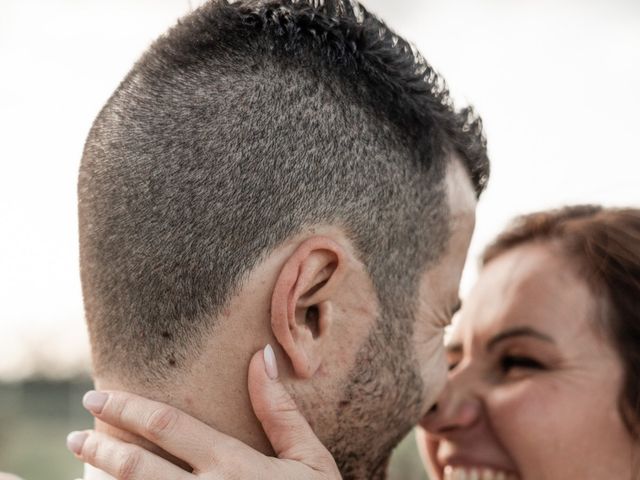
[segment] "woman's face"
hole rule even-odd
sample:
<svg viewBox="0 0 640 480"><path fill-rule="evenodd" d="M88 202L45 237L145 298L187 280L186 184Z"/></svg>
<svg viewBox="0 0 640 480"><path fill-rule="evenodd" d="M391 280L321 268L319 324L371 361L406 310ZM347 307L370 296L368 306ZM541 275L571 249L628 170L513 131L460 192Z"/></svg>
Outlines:
<svg viewBox="0 0 640 480"><path fill-rule="evenodd" d="M448 385L436 408L421 422L426 431L419 432L418 441L433 477L439 479L471 479L574 480L631 479L633 441L624 427L618 407L623 371L622 362L598 325L605 304L594 296L572 264L548 246L529 244L505 252L484 267L477 284L465 303L448 345L450 372Z"/></svg>

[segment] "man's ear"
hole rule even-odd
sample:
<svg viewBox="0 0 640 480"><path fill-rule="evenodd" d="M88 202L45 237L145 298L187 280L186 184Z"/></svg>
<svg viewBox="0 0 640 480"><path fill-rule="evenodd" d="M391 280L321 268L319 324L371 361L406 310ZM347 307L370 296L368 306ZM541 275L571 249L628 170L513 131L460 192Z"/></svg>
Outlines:
<svg viewBox="0 0 640 480"><path fill-rule="evenodd" d="M271 325L275 337L291 361L296 376L303 378L311 378L319 368L326 353L326 341L333 322L335 297L338 288L343 287L346 269L346 253L342 246L329 238L318 236L304 241L287 260L276 280L271 303Z"/></svg>

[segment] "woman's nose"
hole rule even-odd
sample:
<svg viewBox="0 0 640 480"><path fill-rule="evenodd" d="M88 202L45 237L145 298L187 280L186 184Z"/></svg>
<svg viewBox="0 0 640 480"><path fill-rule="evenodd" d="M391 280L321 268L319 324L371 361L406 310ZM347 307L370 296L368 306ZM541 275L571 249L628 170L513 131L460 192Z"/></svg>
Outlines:
<svg viewBox="0 0 640 480"><path fill-rule="evenodd" d="M480 399L474 393L469 385L462 385L454 380L448 383L436 404L425 416L420 423L422 427L432 434L439 435L445 435L450 432L461 430L472 427L479 419L481 415L481 406Z"/></svg>

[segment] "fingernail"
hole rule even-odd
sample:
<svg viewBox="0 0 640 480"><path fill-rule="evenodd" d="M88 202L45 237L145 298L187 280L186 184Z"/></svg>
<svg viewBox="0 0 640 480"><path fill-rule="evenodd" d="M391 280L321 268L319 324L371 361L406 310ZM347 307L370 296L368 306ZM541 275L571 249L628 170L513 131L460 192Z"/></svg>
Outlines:
<svg viewBox="0 0 640 480"><path fill-rule="evenodd" d="M274 380L278 378L278 370L275 355L273 350L269 343L263 350L264 361L266 373L270 379Z"/></svg>
<svg viewBox="0 0 640 480"><path fill-rule="evenodd" d="M67 437L66 441L67 447L70 451L77 455L80 455L84 443L88 437L88 433L75 431L70 433Z"/></svg>
<svg viewBox="0 0 640 480"><path fill-rule="evenodd" d="M84 407L91 412L96 414L100 414L108 398L108 394L106 393L94 391L93 390L86 393L83 398L82 402Z"/></svg>

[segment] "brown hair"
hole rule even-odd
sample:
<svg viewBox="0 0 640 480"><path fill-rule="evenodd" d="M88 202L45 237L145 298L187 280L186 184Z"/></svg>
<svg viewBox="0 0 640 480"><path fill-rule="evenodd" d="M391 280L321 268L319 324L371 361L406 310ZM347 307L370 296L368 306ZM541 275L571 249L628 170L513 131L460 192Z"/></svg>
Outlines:
<svg viewBox="0 0 640 480"><path fill-rule="evenodd" d="M319 224L339 225L347 231L376 288L382 310L388 317L403 318L413 313L419 276L426 266L437 261L448 245L450 216L444 186L449 151L461 155L479 195L490 173L482 124L469 110L456 111L442 80L410 45L364 8L348 0L273 0L234 2L210 1L185 17L147 50L102 109L87 138L78 181L80 261L85 306L96 375L155 387L176 379L197 357L204 339L252 270L283 242ZM401 328L399 322L389 322L389 329Z"/></svg>
<svg viewBox="0 0 640 480"><path fill-rule="evenodd" d="M552 242L560 246L563 252L576 259L594 293L603 295L607 303L605 327L623 362L625 374L619 404L621 415L630 433L636 438L640 438L640 209L617 209L586 205L535 213L519 217L485 250L481 260L484 265L508 250L528 242Z"/></svg>

